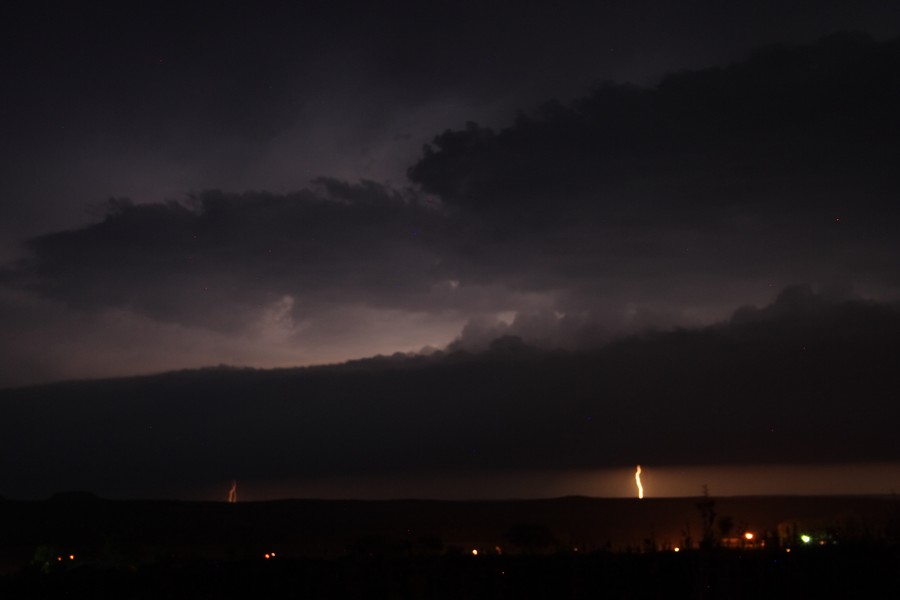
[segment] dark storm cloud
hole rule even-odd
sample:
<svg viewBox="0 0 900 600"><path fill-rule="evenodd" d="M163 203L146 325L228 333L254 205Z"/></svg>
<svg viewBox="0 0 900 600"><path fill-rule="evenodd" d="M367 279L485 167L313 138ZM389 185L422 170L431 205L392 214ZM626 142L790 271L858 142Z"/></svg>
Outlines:
<svg viewBox="0 0 900 600"><path fill-rule="evenodd" d="M409 173L411 179L455 209L479 220L504 247L529 246L548 287L587 276L591 281L652 280L664 277L795 280L856 277L897 285L893 270L882 258L896 253L897 197L900 181L892 156L900 130L897 106L900 99L900 41L878 43L861 34L838 34L807 46L781 46L759 51L748 60L726 66L673 74L652 88L607 83L572 104L550 103L497 131L474 124L438 135Z"/></svg>
<svg viewBox="0 0 900 600"><path fill-rule="evenodd" d="M895 284L882 257L895 250L896 194L900 180L890 158L900 126L895 106L900 105L900 42L876 43L862 35L837 35L809 46L771 48L735 65L671 75L654 88L607 84L570 105L551 103L497 132L476 125L440 134L409 172L411 179L441 202L373 183L353 184L320 178L317 189L288 194L204 192L188 203L136 205L117 203L104 221L81 229L38 237L29 244L34 255L18 270L34 291L80 306L126 306L164 320L224 322L246 307L292 295L298 303L330 301L329 294L349 294L362 303L411 309L442 304L434 285L494 285L522 292L553 293L561 310L588 310L624 289L636 299L666 287L673 296L719 276L777 281L861 278L866 283Z"/></svg>
<svg viewBox="0 0 900 600"><path fill-rule="evenodd" d="M521 115L512 126L496 131L470 123L466 129L443 132L425 150L425 156L409 170L410 178L454 206L487 214L506 225L519 219L538 226L554 225L568 217L588 217L598 224L645 225L667 228L681 223L727 225L744 218L770 223L817 215L838 216L852 207L869 216L872 211L895 210L892 200L900 184L891 156L900 128L896 107L900 96L900 41L877 43L862 34L840 34L807 46L769 48L738 64L670 75L653 88L607 83L573 104L549 103L533 113Z"/></svg>
<svg viewBox="0 0 900 600"><path fill-rule="evenodd" d="M40 232L85 224L82 206L108 196L129 196L139 202L158 201L191 190L211 189L291 191L319 175L401 181L405 169L434 132L472 118L490 126L504 123L512 111L550 97L573 98L598 79L650 83L669 70L707 66L743 56L751 47L781 40L807 41L840 28L859 28L882 38L897 35L897 6L878 0L801 0L788 3L774 0L727 4L711 0L693 0L687 4L642 0L594 2L499 2L271 2L236 6L28 2L9 7L0 21L0 83L5 109L0 116L0 172L4 181L4 218L0 224L0 253L15 254L14 244Z"/></svg>
<svg viewBox="0 0 900 600"><path fill-rule="evenodd" d="M861 34L839 34L812 44L774 47L726 66L685 71L664 78L658 85L604 84L572 103L551 102L499 129L474 124L439 134L408 171L417 189L324 177L298 192L199 192L182 201L147 203L112 202L102 221L33 238L22 261L5 269L6 284L83 312L124 311L137 318L237 335L277 322L284 346L278 362L252 360L253 365L290 364L290 342L314 344L323 354L302 359L309 362L347 358L352 345L374 352L448 344L470 318L473 324L459 339L459 347L483 347L497 332L552 346L583 347L580 330L613 331L712 322L743 302L761 302L788 282L852 282L867 294L883 298L897 292L897 195L900 179L891 161L900 127L900 41L876 42ZM246 353L231 354L205 363L246 361ZM423 332L397 343L396 331Z"/></svg>
<svg viewBox="0 0 900 600"><path fill-rule="evenodd" d="M370 182L352 184L321 178L315 188L291 194L204 192L185 202L137 205L125 200L111 200L104 220L84 228L42 236L29 242L32 256L10 275L21 286L73 306L92 309L115 307L131 309L160 320L227 328L242 324L246 311L291 296L298 300L295 310L321 308L321 304L348 302L402 308L421 295L431 299L431 286L440 279L440 241L445 234L439 208L422 202L411 192L398 192Z"/></svg>
<svg viewBox="0 0 900 600"><path fill-rule="evenodd" d="M269 371L214 369L117 380L61 384L0 392L0 463L4 476L2 494L42 497L62 488L128 496L175 494L237 478L251 488L255 481L293 480L322 475L473 469L526 469L619 466L637 461L658 465L900 460L896 437L900 307L856 298L845 291L797 286L784 290L769 307L740 310L732 319L713 326L625 337L601 349L577 353L541 351L509 337L495 341L484 354L450 353L424 357L376 358L337 366Z"/></svg>

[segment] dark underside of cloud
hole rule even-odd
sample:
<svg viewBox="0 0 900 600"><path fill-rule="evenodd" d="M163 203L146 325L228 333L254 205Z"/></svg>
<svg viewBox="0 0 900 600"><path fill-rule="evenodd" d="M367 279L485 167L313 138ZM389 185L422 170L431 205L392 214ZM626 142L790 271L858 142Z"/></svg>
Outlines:
<svg viewBox="0 0 900 600"><path fill-rule="evenodd" d="M863 35L845 34L828 37L811 46L768 48L737 64L670 75L653 89L607 82L570 106L551 101L533 114L521 114L512 126L495 132L471 122L466 129L441 133L410 172L410 178L451 205L488 215L510 226L548 227L574 217L606 222L643 224L666 228L675 223L704 227L749 215L770 223L806 218L818 211L842 211L859 202L867 209L888 207L900 184L891 160L900 126L895 106L900 96L900 41L878 44Z"/></svg>
<svg viewBox="0 0 900 600"><path fill-rule="evenodd" d="M183 202L135 205L114 201L103 221L84 227L31 239L28 256L2 273L7 284L80 309L124 308L157 320L228 331L246 327L258 308L290 296L295 315L314 315L319 308L351 301L369 306L419 311L458 310L463 315L525 310L520 294L547 294L543 309L580 313L653 301L685 311L706 301L733 307L748 286L806 281L847 281L883 290L896 288L900 178L894 158L900 123L900 41L876 42L863 35L843 34L804 46L773 47L729 66L672 74L652 88L606 83L572 104L550 103L497 132L474 124L438 135L408 174L420 190L398 190L382 184L319 179L312 188L291 194L202 192Z"/></svg>
<svg viewBox="0 0 900 600"><path fill-rule="evenodd" d="M121 307L164 321L226 329L242 326L252 311L290 295L305 307L331 303L340 295L366 304L404 307L428 293L440 270L434 247L439 212L423 204L411 193L391 190L369 181L351 185L329 179L320 179L314 188L290 194L203 192L182 203L137 205L125 200L111 200L104 220L87 228L45 235L29 242L33 257L21 265L14 275L24 287L46 297L85 309Z"/></svg>
<svg viewBox="0 0 900 600"><path fill-rule="evenodd" d="M43 495L64 487L127 495L152 494L162 486L189 488L231 479L274 480L323 475L467 469L594 467L633 464L787 463L900 459L894 427L900 415L896 399L900 386L900 306L852 299L837 291L815 292L804 286L786 289L775 303L762 309L741 309L728 321L709 327L627 337L590 352L545 351L529 347L514 337L498 338L485 353L448 352L431 356L376 358L330 367L275 370L213 369L116 380L70 383L3 391L0 395L0 469L4 473L1 494L13 496Z"/></svg>

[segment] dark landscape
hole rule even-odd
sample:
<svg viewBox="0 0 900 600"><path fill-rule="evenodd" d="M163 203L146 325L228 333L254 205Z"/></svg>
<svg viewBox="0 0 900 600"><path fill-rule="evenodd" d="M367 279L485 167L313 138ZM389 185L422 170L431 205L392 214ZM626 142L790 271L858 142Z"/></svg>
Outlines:
<svg viewBox="0 0 900 600"><path fill-rule="evenodd" d="M108 598L172 597L177 598L235 597L252 594L310 597L453 598L580 597L601 592L623 597L749 598L829 596L874 592L900 565L900 500L893 497L768 497L649 499L600 499L577 497L528 501L344 501L308 500L244 503L109 501L84 493L67 493L40 502L0 501L1 562L0 593L5 598L64 594Z"/></svg>

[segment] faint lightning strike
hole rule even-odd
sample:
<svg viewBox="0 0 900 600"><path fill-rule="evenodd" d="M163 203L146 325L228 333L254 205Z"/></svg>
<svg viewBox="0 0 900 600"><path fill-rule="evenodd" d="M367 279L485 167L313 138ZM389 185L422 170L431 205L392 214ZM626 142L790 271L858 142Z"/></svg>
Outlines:
<svg viewBox="0 0 900 600"><path fill-rule="evenodd" d="M641 473L642 471L640 465L637 465L635 476L635 481L637 486L638 492L638 498L641 499L643 498L643 487L641 481Z"/></svg>
<svg viewBox="0 0 900 600"><path fill-rule="evenodd" d="M236 480L232 480L232 485L228 493L228 503L237 503L237 484Z"/></svg>

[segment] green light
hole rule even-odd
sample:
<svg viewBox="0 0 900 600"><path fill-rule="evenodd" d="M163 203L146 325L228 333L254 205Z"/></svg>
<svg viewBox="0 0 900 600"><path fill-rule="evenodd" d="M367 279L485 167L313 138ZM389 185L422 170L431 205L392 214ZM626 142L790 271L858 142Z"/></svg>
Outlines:
<svg viewBox="0 0 900 600"><path fill-rule="evenodd" d="M805 535L801 535L800 538L803 543L808 543L810 542L812 538L808 535L804 534Z"/></svg>

